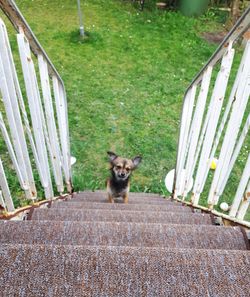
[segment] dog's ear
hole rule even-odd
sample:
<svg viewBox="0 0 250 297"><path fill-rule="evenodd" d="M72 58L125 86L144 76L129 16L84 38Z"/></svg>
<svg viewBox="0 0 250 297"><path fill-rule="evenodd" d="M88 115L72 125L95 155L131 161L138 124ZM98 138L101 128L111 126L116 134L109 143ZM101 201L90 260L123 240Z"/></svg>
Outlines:
<svg viewBox="0 0 250 297"><path fill-rule="evenodd" d="M133 165L134 165L134 169L137 168L137 167L142 160L142 157L140 156L136 156L136 157L132 159Z"/></svg>
<svg viewBox="0 0 250 297"><path fill-rule="evenodd" d="M107 152L109 159L109 161L112 162L118 157L114 152L109 151Z"/></svg>

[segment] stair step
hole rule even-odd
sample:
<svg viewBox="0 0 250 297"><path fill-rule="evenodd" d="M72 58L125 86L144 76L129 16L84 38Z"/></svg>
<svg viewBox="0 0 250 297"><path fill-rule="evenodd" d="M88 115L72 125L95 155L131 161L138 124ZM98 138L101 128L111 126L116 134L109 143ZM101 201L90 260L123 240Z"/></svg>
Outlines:
<svg viewBox="0 0 250 297"><path fill-rule="evenodd" d="M38 208L34 210L32 216L32 220L45 220L68 221L103 221L126 222L156 223L188 224L198 224L207 225L212 224L212 220L210 215L206 214L194 213L177 212L151 211L137 211L115 210L89 209L80 210L78 209L57 208L49 209L44 209Z"/></svg>
<svg viewBox="0 0 250 297"><path fill-rule="evenodd" d="M118 210L122 210L143 211L161 211L182 212L192 212L192 208L190 207L185 206L181 207L170 204L163 205L135 204L130 204L112 203L114 204L109 203L87 202L84 203L80 202L54 202L51 207L54 208L62 208L83 209L97 209Z"/></svg>
<svg viewBox="0 0 250 297"><path fill-rule="evenodd" d="M226 227L199 225L201 226L153 224L133 223L101 222L74 222L68 221L64 222L56 221L52 223L48 221L0 221L0 244L28 244L32 242L34 244L76 245L99 246L126 246L180 248L203 249L225 249L246 250L248 247L243 232L239 227Z"/></svg>
<svg viewBox="0 0 250 297"><path fill-rule="evenodd" d="M151 193L137 192L130 192L129 195L133 197L137 197L152 198L161 198L161 200L163 196L159 194L155 193ZM102 190L90 191L89 192L88 190L80 192L74 194L82 196L87 195L95 195L99 196L101 195L106 197L107 196L107 192L106 190Z"/></svg>
<svg viewBox="0 0 250 297"><path fill-rule="evenodd" d="M40 245L0 245L0 283L2 296L23 296L27 297L42 296L84 296L88 297L110 296L146 296L150 297L183 296L215 296L226 297L235 296L248 297L250 289L250 268L250 252L244 251L168 249L158 248L105 247L62 246Z"/></svg>
<svg viewBox="0 0 250 297"><path fill-rule="evenodd" d="M129 193L129 204L168 204L181 206L181 203L167 199L155 194L154 195L150 194L138 193ZM107 193L103 191L94 192L90 192L86 191L86 192L77 193L74 194L72 199L69 201L88 202L95 202L108 203ZM114 201L118 203L123 203L123 199L122 198L118 198Z"/></svg>

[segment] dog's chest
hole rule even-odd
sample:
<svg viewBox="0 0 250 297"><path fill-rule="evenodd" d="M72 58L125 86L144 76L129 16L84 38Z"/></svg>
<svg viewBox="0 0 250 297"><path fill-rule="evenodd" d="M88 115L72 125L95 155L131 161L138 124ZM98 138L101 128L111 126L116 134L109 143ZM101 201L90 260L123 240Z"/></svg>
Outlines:
<svg viewBox="0 0 250 297"><path fill-rule="evenodd" d="M129 183L128 181L124 182L119 182L112 180L110 180L108 184L108 190L113 197L117 197L124 196L129 192Z"/></svg>

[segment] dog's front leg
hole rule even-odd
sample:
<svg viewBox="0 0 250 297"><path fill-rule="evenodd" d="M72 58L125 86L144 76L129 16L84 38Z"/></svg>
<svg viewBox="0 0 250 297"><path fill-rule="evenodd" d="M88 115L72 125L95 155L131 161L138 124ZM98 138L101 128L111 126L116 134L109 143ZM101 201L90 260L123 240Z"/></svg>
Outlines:
<svg viewBox="0 0 250 297"><path fill-rule="evenodd" d="M108 202L110 203L114 203L114 200L111 194L108 194Z"/></svg>
<svg viewBox="0 0 250 297"><path fill-rule="evenodd" d="M126 205L128 202L128 193L127 193L123 196L123 200Z"/></svg>

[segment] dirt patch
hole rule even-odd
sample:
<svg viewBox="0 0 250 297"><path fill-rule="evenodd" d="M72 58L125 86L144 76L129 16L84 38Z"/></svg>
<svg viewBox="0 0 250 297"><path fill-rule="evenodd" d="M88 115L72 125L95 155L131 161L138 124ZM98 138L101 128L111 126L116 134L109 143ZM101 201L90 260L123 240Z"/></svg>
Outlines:
<svg viewBox="0 0 250 297"><path fill-rule="evenodd" d="M201 34L202 38L203 38L209 42L211 43L215 43L217 44L221 43L225 36L226 36L227 32L223 31L219 32L205 32Z"/></svg>

